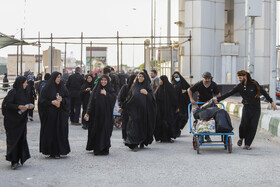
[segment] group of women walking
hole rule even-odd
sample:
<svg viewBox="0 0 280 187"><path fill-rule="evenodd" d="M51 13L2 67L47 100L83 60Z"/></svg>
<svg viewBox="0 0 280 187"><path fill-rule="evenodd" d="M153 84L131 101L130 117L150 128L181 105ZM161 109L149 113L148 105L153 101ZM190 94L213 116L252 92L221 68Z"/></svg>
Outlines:
<svg viewBox="0 0 280 187"><path fill-rule="evenodd" d="M83 105L83 124L87 124L88 128L88 137L86 150L93 151L95 155L108 155L111 144L111 137L113 129L113 112L117 97L120 108L119 112L122 114L122 136L125 145L135 152L153 142L153 138L159 142L168 142L172 143L180 135L188 120L188 116L187 107L190 102L189 96L187 90L191 87L179 72L174 72L172 76L172 82L164 75L159 78L159 87L153 90L151 86L151 81L147 72L143 71L136 75L132 75L127 79L127 84L123 86L118 94L115 91L112 86L110 77L106 75L101 75L94 86L93 77L90 75L86 75L83 86L81 88L81 94ZM70 147L68 138L69 128L69 112L70 104L69 94L64 82L61 79L61 73L57 72L53 72L50 78L41 91L38 103L38 108L41 124L39 149L41 153L52 158L60 158L61 155L67 155L70 151ZM27 86L27 79L23 76L18 76L13 85L13 89L9 91L2 104L2 112L4 116L4 122L7 138L7 151L6 160L10 161L13 169L15 169L26 161L30 156L26 135L27 133L27 111L33 109L34 105L30 101ZM272 104L274 110L275 106L272 100L260 86L257 82L251 79L248 73L241 72L237 75L240 81L239 85L235 87L232 91L218 98L218 102L238 91L246 102L244 105L249 112L254 113L254 109L247 106L252 106L256 108L260 107L259 94L264 94ZM249 149L255 134L257 128L252 128L250 136L250 140L247 141L243 128L240 131L240 138L238 144L240 147L245 136L245 146ZM250 86L250 92L255 89L258 97L253 94L247 92L246 86ZM245 118L248 114L242 118L241 127L247 126L243 122L250 119ZM256 114L258 118L261 109L258 109Z"/></svg>
<svg viewBox="0 0 280 187"><path fill-rule="evenodd" d="M135 151L148 145L153 142L153 136L157 141L166 142L173 142L172 138L176 138L187 120L186 111L178 104L184 99L181 95L186 94L177 90L181 89L187 89L188 84L180 84L181 81L176 81L174 76L174 85L171 85L166 76L161 76L159 89L154 93L151 87L151 81L147 72L142 72L137 75L132 75L128 78L126 86L124 85L118 95L112 87L110 77L106 75L101 76L95 86L92 75L85 75L85 81L81 89L81 95L83 106L83 124L88 124L88 137L86 150L93 151L95 155L108 155L111 144L110 140L113 128L113 111L117 97L118 99L123 119L122 124L122 137L126 146ZM42 154L52 158L59 158L70 153L70 146L68 138L69 130L69 94L64 82L61 81L61 73L57 72L53 72L50 78L40 92L40 96L38 102L38 108L41 124L39 150ZM6 159L11 162L12 169L15 169L26 161L30 156L26 135L27 131L26 125L28 120L27 116L28 110L33 109L34 105L30 101L28 90L26 89L27 81L25 76L18 76L13 86L13 89L9 91L3 102L4 125L6 130L7 140L7 152Z"/></svg>

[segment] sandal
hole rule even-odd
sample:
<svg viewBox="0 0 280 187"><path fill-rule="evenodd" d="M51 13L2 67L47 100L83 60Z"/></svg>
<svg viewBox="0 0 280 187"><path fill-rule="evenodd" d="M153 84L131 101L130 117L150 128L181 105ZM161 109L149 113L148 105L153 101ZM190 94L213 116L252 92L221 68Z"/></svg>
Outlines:
<svg viewBox="0 0 280 187"><path fill-rule="evenodd" d="M242 146L243 139L239 139L237 143L238 146Z"/></svg>
<svg viewBox="0 0 280 187"><path fill-rule="evenodd" d="M252 149L250 146L246 145L243 147L243 149L250 150Z"/></svg>

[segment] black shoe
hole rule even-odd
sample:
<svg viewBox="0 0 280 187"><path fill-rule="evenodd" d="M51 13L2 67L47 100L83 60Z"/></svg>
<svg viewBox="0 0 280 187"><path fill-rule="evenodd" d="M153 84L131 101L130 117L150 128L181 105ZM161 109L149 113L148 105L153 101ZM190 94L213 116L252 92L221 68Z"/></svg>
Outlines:
<svg viewBox="0 0 280 187"><path fill-rule="evenodd" d="M140 144L140 149L143 149L144 148L144 144Z"/></svg>
<svg viewBox="0 0 280 187"><path fill-rule="evenodd" d="M207 136L206 138L205 136L205 140L208 142L212 142L211 138L209 137L211 136Z"/></svg>
<svg viewBox="0 0 280 187"><path fill-rule="evenodd" d="M170 143L174 143L174 140L170 139L169 142Z"/></svg>
<svg viewBox="0 0 280 187"><path fill-rule="evenodd" d="M134 152L138 152L139 149L138 146L135 147L131 150Z"/></svg>
<svg viewBox="0 0 280 187"><path fill-rule="evenodd" d="M177 133L176 137L180 137L181 135L181 130Z"/></svg>
<svg viewBox="0 0 280 187"><path fill-rule="evenodd" d="M19 166L20 168L20 164L17 162L18 163L13 163L11 166L12 169L14 170L18 168Z"/></svg>
<svg viewBox="0 0 280 187"><path fill-rule="evenodd" d="M83 124L82 127L82 128L86 130L87 128L88 130L88 128L87 124Z"/></svg>

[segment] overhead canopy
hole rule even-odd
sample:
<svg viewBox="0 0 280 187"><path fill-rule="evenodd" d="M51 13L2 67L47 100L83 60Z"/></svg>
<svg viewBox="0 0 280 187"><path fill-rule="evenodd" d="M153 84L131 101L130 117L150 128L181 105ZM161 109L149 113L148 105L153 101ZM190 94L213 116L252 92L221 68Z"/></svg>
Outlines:
<svg viewBox="0 0 280 187"><path fill-rule="evenodd" d="M20 45L22 43L24 45L28 45L30 44L24 41L22 41L18 39L16 39L12 37L6 35L2 33L0 33L0 49L11 45Z"/></svg>

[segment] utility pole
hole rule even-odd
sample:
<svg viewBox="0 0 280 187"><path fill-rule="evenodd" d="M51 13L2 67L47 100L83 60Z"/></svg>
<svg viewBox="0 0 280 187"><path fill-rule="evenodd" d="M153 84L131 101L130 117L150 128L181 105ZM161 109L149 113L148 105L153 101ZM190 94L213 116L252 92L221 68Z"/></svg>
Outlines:
<svg viewBox="0 0 280 187"><path fill-rule="evenodd" d="M67 42L65 42L65 47L64 60L64 70L66 73L66 62L67 58L66 60L67 50Z"/></svg>
<svg viewBox="0 0 280 187"><path fill-rule="evenodd" d="M167 42L170 46L171 44L171 36L170 38L171 34L171 0L168 0L168 4L167 9L168 7L167 14L168 12L167 17L167 38L168 36L167 41Z"/></svg>
<svg viewBox="0 0 280 187"><path fill-rule="evenodd" d="M83 60L82 61L83 57L83 32L81 32L81 66L80 64L81 68L82 73L83 72L82 68Z"/></svg>
<svg viewBox="0 0 280 187"><path fill-rule="evenodd" d="M247 70L251 75L251 77L254 77L254 73L255 55L255 18L254 16L250 16L249 18L250 20L249 24L249 28L248 45L248 55L247 66Z"/></svg>
<svg viewBox="0 0 280 187"><path fill-rule="evenodd" d="M276 101L276 87L277 69L276 44L276 17L277 13L276 10L277 2L276 0L272 0L271 7L271 35L270 33L271 38L270 40L271 44L270 53L271 51L270 60L270 84L269 89L270 95L274 102Z"/></svg>
<svg viewBox="0 0 280 187"><path fill-rule="evenodd" d="M20 66L21 71L20 75L23 75L23 30L21 27L21 51Z"/></svg>

